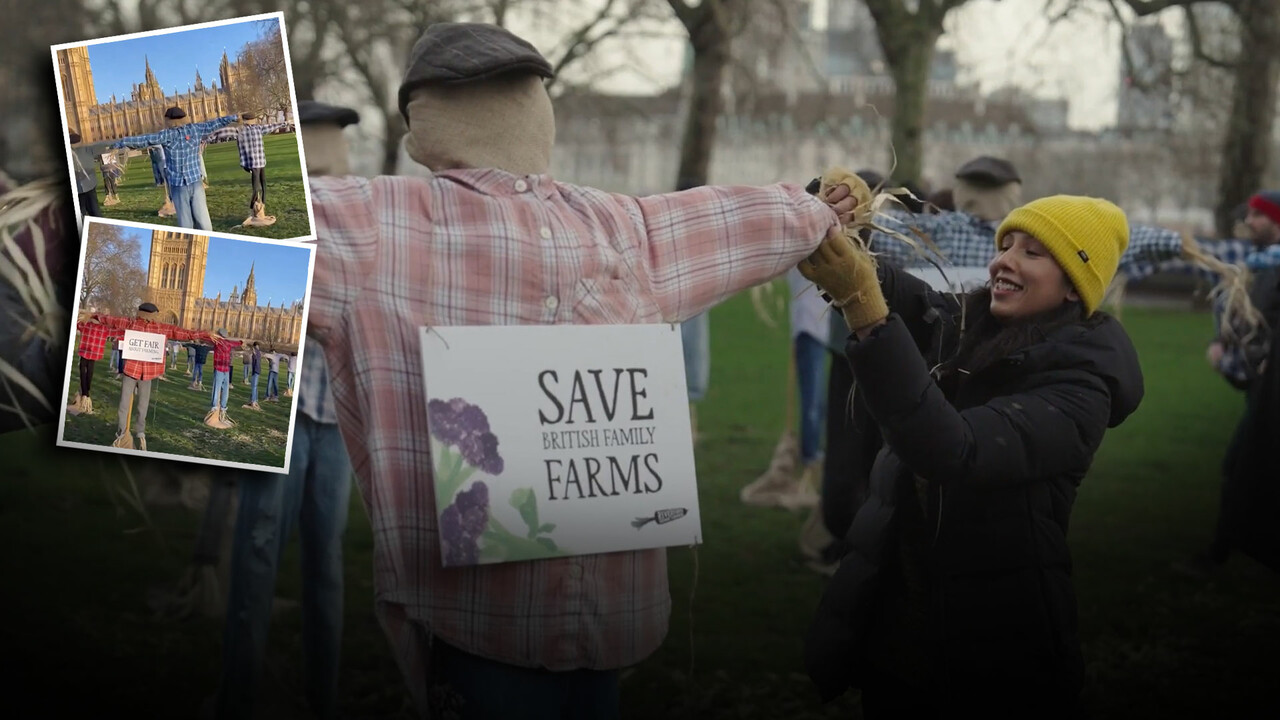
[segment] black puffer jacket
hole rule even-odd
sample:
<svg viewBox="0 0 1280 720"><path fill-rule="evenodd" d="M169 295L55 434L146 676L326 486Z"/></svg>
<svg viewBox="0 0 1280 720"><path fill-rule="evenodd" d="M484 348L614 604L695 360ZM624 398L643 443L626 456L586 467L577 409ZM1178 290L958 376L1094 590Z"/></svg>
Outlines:
<svg viewBox="0 0 1280 720"><path fill-rule="evenodd" d="M957 302L905 273L882 266L881 285L892 312L889 321L862 341L851 335L847 350L858 388L884 435L886 444L872 470L870 496L858 512L846 538L852 548L827 588L805 643L806 668L826 700L860 685L869 673L902 670L902 656L917 659L918 676L902 678L958 711L989 708L992 697L1033 699L1043 708L1075 699L1084 679L1066 534L1073 499L1105 432L1136 410L1144 390L1137 354L1121 325L1105 313L1065 326L943 391L929 371L955 350L960 324ZM924 561L919 568L903 567L904 547Z"/></svg>

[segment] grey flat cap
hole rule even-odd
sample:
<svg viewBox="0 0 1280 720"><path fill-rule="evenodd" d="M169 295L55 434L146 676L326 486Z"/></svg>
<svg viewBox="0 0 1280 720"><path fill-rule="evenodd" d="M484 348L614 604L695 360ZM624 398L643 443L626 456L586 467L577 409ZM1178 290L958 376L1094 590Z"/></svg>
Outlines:
<svg viewBox="0 0 1280 720"><path fill-rule="evenodd" d="M498 26L484 23L437 23L428 28L412 49L403 81L399 89L399 109L407 121L407 106L411 90L426 84L459 84L484 80L511 73L533 74L546 78L555 76L550 64L530 43Z"/></svg>
<svg viewBox="0 0 1280 720"><path fill-rule="evenodd" d="M343 127L359 122L359 115L354 109L332 105L312 100L301 100L298 104L298 119L300 123L305 124L331 123Z"/></svg>
<svg viewBox="0 0 1280 720"><path fill-rule="evenodd" d="M963 164L955 174L956 178L965 180L978 185L989 186L999 186L1014 182L1021 182L1021 178L1013 164L1006 160L989 156L980 156Z"/></svg>

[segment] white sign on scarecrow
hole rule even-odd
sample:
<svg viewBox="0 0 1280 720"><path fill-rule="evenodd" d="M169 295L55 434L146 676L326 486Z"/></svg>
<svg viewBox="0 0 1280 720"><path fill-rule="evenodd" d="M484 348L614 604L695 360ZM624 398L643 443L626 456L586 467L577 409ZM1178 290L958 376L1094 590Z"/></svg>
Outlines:
<svg viewBox="0 0 1280 720"><path fill-rule="evenodd" d="M664 324L616 326L504 326L421 328L421 339L436 500L444 566L460 566L612 552L701 543L701 529L680 330Z"/></svg>
<svg viewBox="0 0 1280 720"><path fill-rule="evenodd" d="M131 360L163 363L165 358L165 351L166 335L158 333L152 333L130 330L126 330L122 347L122 355L125 360Z"/></svg>

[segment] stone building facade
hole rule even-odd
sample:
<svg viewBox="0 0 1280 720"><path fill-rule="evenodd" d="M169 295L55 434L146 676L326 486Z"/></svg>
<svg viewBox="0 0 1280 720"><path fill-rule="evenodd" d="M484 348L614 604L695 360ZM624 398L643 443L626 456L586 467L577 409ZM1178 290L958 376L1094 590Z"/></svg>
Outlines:
<svg viewBox="0 0 1280 720"><path fill-rule="evenodd" d="M146 298L157 306L161 320L194 330L215 330L222 328L232 337L254 340L283 347L296 346L301 338L303 303L299 302L275 307L258 305L254 267L252 263L243 290L237 285L224 301L220 290L214 299L202 296L208 253L208 237L171 231L153 231L147 274Z"/></svg>
<svg viewBox="0 0 1280 720"><path fill-rule="evenodd" d="M58 50L58 62L64 100L64 111L69 128L79 132L83 142L91 143L158 131L164 127L164 113L168 108L176 106L184 108L191 122L200 122L232 114L231 93L236 84L244 79L245 72L224 53L220 63L218 81L206 86L197 69L193 84L182 94L176 88L167 95L157 81L147 59L145 62L142 82L134 84L128 99L117 98L114 94L109 100L100 102L95 93L87 46Z"/></svg>

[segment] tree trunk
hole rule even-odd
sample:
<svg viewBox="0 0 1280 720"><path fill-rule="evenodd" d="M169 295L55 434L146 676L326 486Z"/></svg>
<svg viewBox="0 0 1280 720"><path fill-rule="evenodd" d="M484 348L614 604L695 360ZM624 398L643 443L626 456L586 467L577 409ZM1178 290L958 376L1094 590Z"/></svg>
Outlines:
<svg viewBox="0 0 1280 720"><path fill-rule="evenodd" d="M689 108L682 140L680 162L676 180L679 190L705 185L708 181L710 161L716 134L716 122L724 106L722 88L723 80L730 57L730 38L726 30L709 13L705 13L695 28L689 28L690 40L693 51L693 61Z"/></svg>
<svg viewBox="0 0 1280 720"><path fill-rule="evenodd" d="M1219 182L1219 201L1215 211L1215 224L1220 237L1231 237L1233 210L1259 190L1270 161L1272 137L1276 111L1276 86L1280 78L1280 7L1272 0L1253 0L1242 3L1239 10L1242 28L1241 52L1236 66L1231 111L1225 136Z"/></svg>
<svg viewBox="0 0 1280 720"><path fill-rule="evenodd" d="M903 44L891 56L890 69L895 85L895 95L893 115L891 121L891 151L896 157L896 166L890 174L894 180L901 182L920 182L923 166L923 141L924 117L930 71L937 35L931 33L917 41Z"/></svg>

